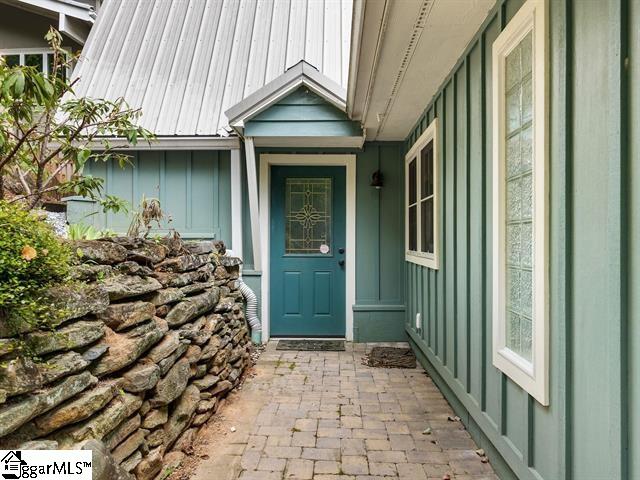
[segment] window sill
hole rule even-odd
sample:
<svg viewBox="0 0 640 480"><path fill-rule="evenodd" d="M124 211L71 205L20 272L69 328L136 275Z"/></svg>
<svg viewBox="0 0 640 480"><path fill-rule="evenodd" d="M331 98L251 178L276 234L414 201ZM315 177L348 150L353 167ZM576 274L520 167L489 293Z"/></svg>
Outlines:
<svg viewBox="0 0 640 480"><path fill-rule="evenodd" d="M409 262L435 270L439 270L439 263L437 258L435 254L431 254L419 252L406 251L405 256L405 261Z"/></svg>

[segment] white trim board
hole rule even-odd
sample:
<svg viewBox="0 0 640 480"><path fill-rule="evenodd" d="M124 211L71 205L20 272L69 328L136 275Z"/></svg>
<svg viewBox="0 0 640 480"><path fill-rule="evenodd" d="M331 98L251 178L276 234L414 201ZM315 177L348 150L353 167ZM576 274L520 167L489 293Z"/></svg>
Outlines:
<svg viewBox="0 0 640 480"><path fill-rule="evenodd" d="M346 166L346 281L345 304L345 337L347 341L353 341L353 331L354 323L353 306L355 302L355 297L356 219L356 155L308 154L301 155L293 154L261 154L260 158L259 203L260 229L262 233L260 248L263 260L262 265L261 290L262 292L261 315L263 330L263 343L270 339L270 254L270 195L271 191L270 167L274 165L299 166Z"/></svg>

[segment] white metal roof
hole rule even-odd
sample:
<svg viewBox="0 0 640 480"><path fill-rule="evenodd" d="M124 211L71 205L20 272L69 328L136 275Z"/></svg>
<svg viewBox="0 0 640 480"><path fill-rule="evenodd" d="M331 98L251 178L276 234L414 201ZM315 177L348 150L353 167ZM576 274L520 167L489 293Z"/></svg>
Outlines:
<svg viewBox="0 0 640 480"><path fill-rule="evenodd" d="M132 107L140 107L143 113L141 124L158 135L203 136L226 135L231 131L224 112L302 60L312 65L343 88L347 87L351 28L352 0L105 0L73 76L81 77L76 89L77 95L113 99L123 96Z"/></svg>

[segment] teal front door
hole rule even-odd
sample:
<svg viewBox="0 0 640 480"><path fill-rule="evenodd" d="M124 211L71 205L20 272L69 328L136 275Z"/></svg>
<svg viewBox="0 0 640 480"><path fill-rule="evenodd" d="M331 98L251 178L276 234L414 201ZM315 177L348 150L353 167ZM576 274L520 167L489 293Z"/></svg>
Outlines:
<svg viewBox="0 0 640 480"><path fill-rule="evenodd" d="M345 337L345 255L346 204L345 191L345 167L295 167L273 166L271 172L270 293L270 307L271 337Z"/></svg>

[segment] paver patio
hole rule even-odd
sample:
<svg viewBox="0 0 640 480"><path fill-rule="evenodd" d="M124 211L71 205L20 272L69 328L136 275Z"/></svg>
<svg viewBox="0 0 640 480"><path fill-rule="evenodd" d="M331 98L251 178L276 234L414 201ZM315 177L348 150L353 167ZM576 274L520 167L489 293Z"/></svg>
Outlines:
<svg viewBox="0 0 640 480"><path fill-rule="evenodd" d="M215 479L266 480L274 479L355 480L371 480L386 477L421 480L447 478L461 480L497 479L490 465L476 452L477 447L438 389L422 368L410 369L391 369L371 368L361 364L361 358L373 344L347 344L347 352L304 352L276 351L273 341L259 359L255 377L248 379L226 416L228 421L234 422L235 432L212 444L208 458L200 462L191 478L201 480Z"/></svg>

